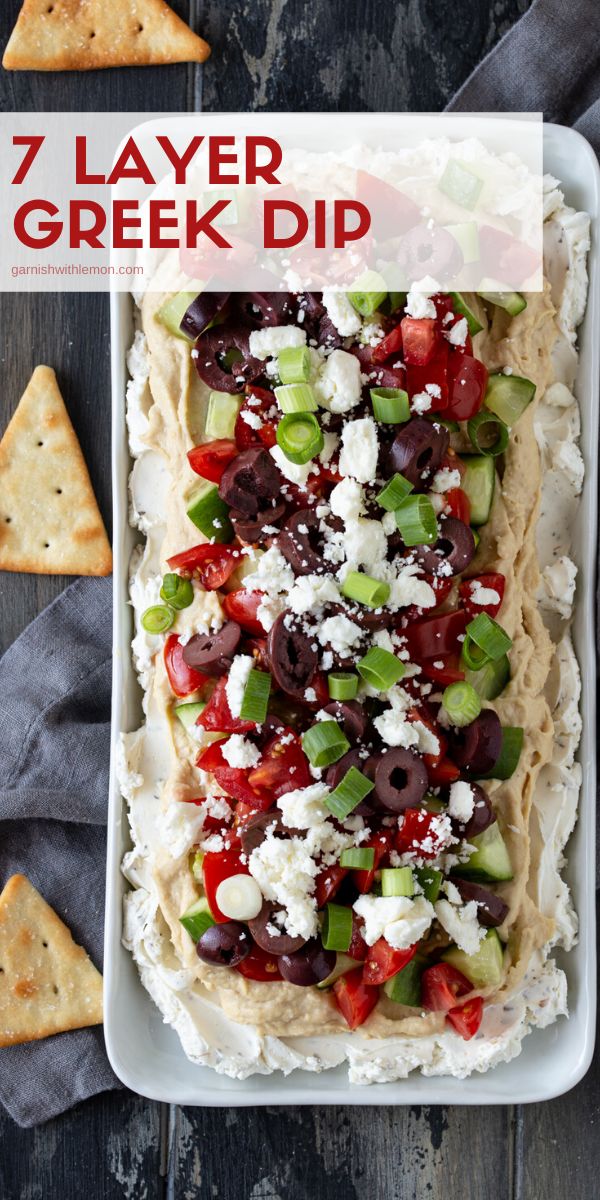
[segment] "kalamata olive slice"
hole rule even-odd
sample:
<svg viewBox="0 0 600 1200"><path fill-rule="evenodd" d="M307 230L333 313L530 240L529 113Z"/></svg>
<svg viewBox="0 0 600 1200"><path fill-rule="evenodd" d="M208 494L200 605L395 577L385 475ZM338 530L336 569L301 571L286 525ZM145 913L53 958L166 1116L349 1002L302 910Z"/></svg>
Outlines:
<svg viewBox="0 0 600 1200"><path fill-rule="evenodd" d="M389 451L389 462L393 471L400 473L418 489L437 469L449 446L449 433L444 427L418 417L412 419L404 425L396 436Z"/></svg>
<svg viewBox="0 0 600 1200"><path fill-rule="evenodd" d="M492 770L500 754L502 743L502 726L496 713L491 709L484 709L470 725L452 731L450 756L457 766L467 775L474 776L485 774Z"/></svg>
<svg viewBox="0 0 600 1200"><path fill-rule="evenodd" d="M202 935L197 944L196 949L199 958L203 961L212 965L220 965L234 967L246 957L251 948L252 942L247 930L241 923L234 921L227 921L210 926Z"/></svg>
<svg viewBox="0 0 600 1200"><path fill-rule="evenodd" d="M244 328L226 323L207 330L198 337L192 354L199 376L210 388L230 393L238 393L243 391L245 384L254 381L264 370L264 363L250 355L248 331ZM227 364L226 359L228 355L236 356L233 363Z"/></svg>
<svg viewBox="0 0 600 1200"><path fill-rule="evenodd" d="M428 783L427 773L423 760L413 750L397 747L388 750L380 756L375 756L378 760L375 764L372 778L375 785L373 795L378 807L398 814L409 808L418 806L427 789Z"/></svg>
<svg viewBox="0 0 600 1200"><path fill-rule="evenodd" d="M245 517L255 519L279 494L283 480L273 460L264 447L252 447L238 455L226 468L219 484L219 495L224 502Z"/></svg>
<svg viewBox="0 0 600 1200"><path fill-rule="evenodd" d="M326 785L332 789L336 788L351 767L355 767L357 770L362 771L365 759L361 755L359 750L355 748L350 750L337 761L328 768L325 778Z"/></svg>
<svg viewBox="0 0 600 1200"><path fill-rule="evenodd" d="M277 915L284 911L283 906L275 902L265 900L261 910L257 917L248 922L249 928L253 939L260 948L271 954L279 956L287 954L293 954L306 944L302 937L292 937L284 932L273 934L267 927L278 928Z"/></svg>
<svg viewBox="0 0 600 1200"><path fill-rule="evenodd" d="M361 629L370 632L374 632L386 628L388 628L397 623L398 616L387 609L375 610L371 610L364 608L340 608L341 611Z"/></svg>
<svg viewBox="0 0 600 1200"><path fill-rule="evenodd" d="M189 337L195 339L201 334L223 308L229 299L230 293L226 292L214 292L204 291L197 296L188 307L180 324L180 329Z"/></svg>
<svg viewBox="0 0 600 1200"><path fill-rule="evenodd" d="M443 570L445 576L461 574L470 563L475 553L475 541L471 528L459 519L452 516L440 518L439 535L435 543L428 545L419 545L414 548L415 557L427 572L434 575L439 574L441 563L445 564Z"/></svg>
<svg viewBox="0 0 600 1200"><path fill-rule="evenodd" d="M365 733L368 722L368 716L363 706L355 700L349 701L334 701L325 706L324 711L340 724L346 736L352 744L361 741Z"/></svg>
<svg viewBox="0 0 600 1200"><path fill-rule="evenodd" d="M471 784L474 800L473 814L465 825L452 820L459 836L467 840L485 831L496 819L492 805L487 792L477 784Z"/></svg>
<svg viewBox="0 0 600 1200"><path fill-rule="evenodd" d="M319 344L329 349L339 348L343 346L344 340L328 314L326 314L319 320L318 332L317 336Z"/></svg>
<svg viewBox="0 0 600 1200"><path fill-rule="evenodd" d="M270 508L266 508L256 514L256 518L250 518L235 509L231 509L229 514L236 536L242 541L250 544L260 540L266 526L275 526L285 512L285 502L276 503Z"/></svg>
<svg viewBox="0 0 600 1200"><path fill-rule="evenodd" d="M187 666L210 676L220 676L224 674L230 669L236 650L241 638L241 627L234 621L230 620L225 623L218 632L213 633L193 635L183 648L182 657Z"/></svg>
<svg viewBox="0 0 600 1200"><path fill-rule="evenodd" d="M268 830L272 830L273 836L280 834L284 836L288 834L287 828L284 830L281 814L277 809L266 812L259 812L252 815L239 829L239 835L243 853L248 856L265 840Z"/></svg>
<svg viewBox="0 0 600 1200"><path fill-rule="evenodd" d="M293 320L294 314L292 300L289 294L285 292L253 292L239 294L238 306L241 317L250 327L254 328L283 325Z"/></svg>
<svg viewBox="0 0 600 1200"><path fill-rule="evenodd" d="M463 264L463 254L458 243L451 233L443 227L423 222L409 230L402 238L397 260L403 265L408 276L414 279L423 278L424 273L436 279L447 279L459 272Z"/></svg>
<svg viewBox="0 0 600 1200"><path fill-rule="evenodd" d="M308 509L301 509L289 517L277 540L277 546L297 575L319 574L328 570L322 554L323 536L321 529L321 523L314 510Z"/></svg>
<svg viewBox="0 0 600 1200"><path fill-rule="evenodd" d="M325 314L325 309L322 303L321 293L309 292L305 292L297 297L298 311L298 315L303 314L301 321L296 318L305 330L308 338L318 339L318 333L319 323L321 319Z"/></svg>
<svg viewBox="0 0 600 1200"><path fill-rule="evenodd" d="M287 628L287 623L291 621L291 613L283 612L275 621L268 635L267 650L273 676L278 687L293 697L303 698L305 690L311 683L317 669L318 655L310 638L300 628Z"/></svg>
<svg viewBox="0 0 600 1200"><path fill-rule="evenodd" d="M287 953L280 958L278 964L281 976L287 981L298 986L311 986L321 982L329 976L333 970L336 962L336 955L334 951L328 951L323 948L320 939L313 939L305 944L303 948L294 953Z"/></svg>
<svg viewBox="0 0 600 1200"><path fill-rule="evenodd" d="M502 924L509 911L509 906L495 893L473 882L457 878L452 880L465 903L475 900L478 905L477 916L479 923L487 927L496 927Z"/></svg>

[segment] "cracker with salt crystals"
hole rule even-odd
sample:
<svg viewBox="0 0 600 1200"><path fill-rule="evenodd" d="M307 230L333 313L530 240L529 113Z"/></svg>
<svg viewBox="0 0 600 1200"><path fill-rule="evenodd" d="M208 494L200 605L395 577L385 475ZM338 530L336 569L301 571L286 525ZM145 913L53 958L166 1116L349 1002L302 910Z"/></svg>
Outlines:
<svg viewBox="0 0 600 1200"><path fill-rule="evenodd" d="M141 66L193 61L204 62L210 54L210 46L184 23L163 0L25 0L4 54L3 65L7 70L27 70L50 71L81 70L121 66Z"/></svg>
<svg viewBox="0 0 600 1200"><path fill-rule="evenodd" d="M17 874L9 879L0 897L0 1047L41 1039L57 1033L103 1023L102 978L83 948L76 945L68 928L25 876Z"/></svg>
<svg viewBox="0 0 600 1200"><path fill-rule="evenodd" d="M111 551L84 459L52 369L41 366L36 368L0 444L0 570L47 574L108 575L112 568Z"/></svg>

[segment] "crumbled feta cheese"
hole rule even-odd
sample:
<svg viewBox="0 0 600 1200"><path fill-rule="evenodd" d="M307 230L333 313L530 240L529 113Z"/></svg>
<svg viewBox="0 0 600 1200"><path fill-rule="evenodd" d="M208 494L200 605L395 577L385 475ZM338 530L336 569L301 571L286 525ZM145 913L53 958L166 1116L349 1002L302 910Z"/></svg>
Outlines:
<svg viewBox="0 0 600 1200"><path fill-rule="evenodd" d="M242 735L238 734L232 734L227 741L222 743L221 752L226 762L233 768L250 768L256 766L260 760L261 756L259 749Z"/></svg>
<svg viewBox="0 0 600 1200"><path fill-rule="evenodd" d="M395 512L386 511L384 512L381 520L381 524L385 534L389 537L397 531L397 525Z"/></svg>
<svg viewBox="0 0 600 1200"><path fill-rule="evenodd" d="M374 480L377 466L378 451L377 426L372 417L366 417L346 424L342 433L342 449L340 455L339 465L340 473L344 476L351 476L363 484Z"/></svg>
<svg viewBox="0 0 600 1200"><path fill-rule="evenodd" d="M322 301L333 324L342 337L350 336L359 332L362 324L361 318L344 292L338 292L331 289L324 289L322 295Z"/></svg>
<svg viewBox="0 0 600 1200"><path fill-rule="evenodd" d="M348 475L338 484L333 489L329 498L329 503L332 513L344 520L356 520L364 513L364 497L362 488L357 480Z"/></svg>
<svg viewBox="0 0 600 1200"><path fill-rule="evenodd" d="M383 897L370 895L360 896L353 906L354 911L364 920L363 936L368 945L372 946L382 937L395 949L405 949L411 946L425 934L432 922L434 915L433 906L422 896L417 896L413 899L406 897Z"/></svg>
<svg viewBox="0 0 600 1200"><path fill-rule="evenodd" d="M327 576L310 575L306 576L299 576L289 593L287 606L297 615L302 615L308 612L314 612L330 603L340 603L341 596L337 586L332 578Z"/></svg>
<svg viewBox="0 0 600 1200"><path fill-rule="evenodd" d="M318 640L322 646L331 646L333 651L343 656L349 655L350 651L359 641L362 635L362 631L358 625L342 614L327 618L320 626L317 632Z"/></svg>
<svg viewBox="0 0 600 1200"><path fill-rule="evenodd" d="M272 596L282 593L288 593L294 584L294 574L287 561L276 546L272 546L258 558L256 570L246 575L244 579L244 587L250 590L257 590Z"/></svg>
<svg viewBox="0 0 600 1200"><path fill-rule="evenodd" d="M479 580L473 580L470 585L470 600L474 605L479 606L495 605L501 603L501 595L493 588L484 587Z"/></svg>
<svg viewBox="0 0 600 1200"><path fill-rule="evenodd" d="M347 561L355 566L373 566L385 558L387 547L387 540L381 522L374 520L360 518L346 521L344 534L341 540L344 548Z"/></svg>
<svg viewBox="0 0 600 1200"><path fill-rule="evenodd" d="M410 564L403 567L399 567L397 575L390 580L391 590L387 606L396 608L414 605L423 608L433 607L436 603L435 593L426 580L417 577L418 567Z"/></svg>
<svg viewBox="0 0 600 1200"><path fill-rule="evenodd" d="M254 665L253 657L246 655L235 655L227 679L225 687L226 697L232 717L239 717L245 689L250 672Z"/></svg>
<svg viewBox="0 0 600 1200"><path fill-rule="evenodd" d="M436 472L430 485L433 492L440 493L444 493L452 489L461 487L461 476L459 470L445 467L440 469Z"/></svg>
<svg viewBox="0 0 600 1200"><path fill-rule="evenodd" d="M326 359L315 384L315 389L324 407L335 413L347 412L360 402L361 394L361 386L360 363L355 356L337 348Z"/></svg>
<svg viewBox="0 0 600 1200"><path fill-rule="evenodd" d="M421 754L428 754L437 755L440 750L440 743L438 738L432 730L420 720L416 720L413 724L418 739L417 744L418 749Z"/></svg>
<svg viewBox="0 0 600 1200"><path fill-rule="evenodd" d="M306 345L306 331L292 325L285 326L271 326L258 330L254 330L250 333L249 344L250 353L254 358L263 359L277 354L283 349Z"/></svg>
<svg viewBox="0 0 600 1200"><path fill-rule="evenodd" d="M262 843L251 852L248 862L249 870L266 898L282 905L286 912L285 927L290 936L309 939L317 933L318 928L316 902L314 896L314 880L320 869L312 857L304 840L298 838L282 839L267 835Z"/></svg>
<svg viewBox="0 0 600 1200"><path fill-rule="evenodd" d="M462 316L445 334L446 338L452 345L464 347L468 336L468 325L466 319Z"/></svg>
<svg viewBox="0 0 600 1200"><path fill-rule="evenodd" d="M337 434L332 432L323 431L323 437L324 445L323 449L319 455L319 460L324 466L328 466L339 445L339 438Z"/></svg>
<svg viewBox="0 0 600 1200"><path fill-rule="evenodd" d="M458 781L451 784L449 795L448 811L451 816L463 823L467 823L473 815L475 801L475 797L472 786L468 783L464 781Z"/></svg>
<svg viewBox="0 0 600 1200"><path fill-rule="evenodd" d="M240 415L241 419L253 429L257 430L261 428L263 423L258 413L246 410L241 410Z"/></svg>
<svg viewBox="0 0 600 1200"><path fill-rule="evenodd" d="M436 318L436 312L435 305L426 291L414 290L412 287L408 294L406 304L406 313L410 316L417 319L428 318Z"/></svg>
<svg viewBox="0 0 600 1200"><path fill-rule="evenodd" d="M290 482L302 487L306 485L309 476L314 467L312 460L304 464L296 464L291 462L278 444L270 448L269 452L283 476Z"/></svg>
<svg viewBox="0 0 600 1200"><path fill-rule="evenodd" d="M430 410L432 406L432 398L426 390L413 395L410 402L411 411L420 415Z"/></svg>
<svg viewBox="0 0 600 1200"><path fill-rule="evenodd" d="M477 918L477 904L473 900L464 905L457 906L443 899L437 901L435 905L435 914L441 925L459 948L467 955L477 954L480 942L487 932L479 924Z"/></svg>

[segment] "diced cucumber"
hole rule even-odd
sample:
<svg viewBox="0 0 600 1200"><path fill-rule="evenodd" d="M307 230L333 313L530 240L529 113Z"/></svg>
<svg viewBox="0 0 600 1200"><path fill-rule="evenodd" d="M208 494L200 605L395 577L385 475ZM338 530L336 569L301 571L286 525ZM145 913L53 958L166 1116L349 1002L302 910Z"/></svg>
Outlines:
<svg viewBox="0 0 600 1200"><path fill-rule="evenodd" d="M504 292L490 291L488 292L478 292L482 299L506 311L512 316L516 316L527 307L527 302L523 295L517 292Z"/></svg>
<svg viewBox="0 0 600 1200"><path fill-rule="evenodd" d="M463 255L464 264L469 264L475 262L479 262L480 256L479 233L476 221L470 221L453 224L445 225L446 230L453 236L458 243Z"/></svg>
<svg viewBox="0 0 600 1200"><path fill-rule="evenodd" d="M421 978L424 968L424 963L416 955L395 975L384 983L384 992L389 999L396 1003L413 1007L419 1006L421 1002Z"/></svg>
<svg viewBox="0 0 600 1200"><path fill-rule="evenodd" d="M182 319L190 305L197 296L198 292L192 292L182 291L173 296L162 305L157 314L158 320L175 336L188 342L192 340L180 328Z"/></svg>
<svg viewBox="0 0 600 1200"><path fill-rule="evenodd" d="M185 729L189 731L195 727L197 718L205 708L205 704L200 702L189 702L180 704L174 706L174 712Z"/></svg>
<svg viewBox="0 0 600 1200"><path fill-rule="evenodd" d="M442 959L454 967L469 979L475 988L492 987L496 986L502 981L504 947L495 929L490 927L481 941L478 951L472 955L468 955L456 946L452 946L442 955Z"/></svg>
<svg viewBox="0 0 600 1200"><path fill-rule="evenodd" d="M455 313L458 313L466 319L470 335L473 336L482 330L483 326L469 306L460 292L451 292L450 295L452 299Z"/></svg>
<svg viewBox="0 0 600 1200"><path fill-rule="evenodd" d="M336 963L330 975L316 985L318 989L324 989L329 987L340 977L361 966L360 962L344 953L338 952L336 956Z"/></svg>
<svg viewBox="0 0 600 1200"><path fill-rule="evenodd" d="M521 377L501 373L490 375L484 400L485 407L496 415L510 428L515 424L535 395L535 385L531 380Z"/></svg>
<svg viewBox="0 0 600 1200"><path fill-rule="evenodd" d="M495 467L493 458L485 455L466 455L460 455L466 468L461 485L469 500L471 513L471 523L476 526L485 524L489 518L494 495L495 481Z"/></svg>
<svg viewBox="0 0 600 1200"><path fill-rule="evenodd" d="M206 537L221 543L229 543L233 538L233 530L229 517L229 508L219 496L217 485L206 481L194 492L187 509L187 516Z"/></svg>
<svg viewBox="0 0 600 1200"><path fill-rule="evenodd" d="M207 899L203 896L192 904L179 919L181 923L196 943L205 931L215 923L210 911Z"/></svg>
<svg viewBox="0 0 600 1200"><path fill-rule="evenodd" d="M431 867L415 868L415 875L422 889L426 900L433 904L438 899L443 876L442 872Z"/></svg>
<svg viewBox="0 0 600 1200"><path fill-rule="evenodd" d="M496 821L483 832L469 839L469 844L477 847L471 855L467 863L462 864L452 873L473 881L480 882L509 881L514 877L508 850Z"/></svg>
<svg viewBox="0 0 600 1200"><path fill-rule="evenodd" d="M503 655L500 659L486 663L479 671L465 670L465 680L471 684L482 700L493 700L503 691L510 679L510 665L507 655Z"/></svg>
<svg viewBox="0 0 600 1200"><path fill-rule="evenodd" d="M211 439L233 439L236 421L242 404L242 398L224 392L210 391L205 428L207 437Z"/></svg>
<svg viewBox="0 0 600 1200"><path fill-rule="evenodd" d="M512 776L518 765L522 749L524 737L524 730L520 727L512 727L504 726L502 730L502 746L500 755L492 770L479 778L506 780Z"/></svg>
<svg viewBox="0 0 600 1200"><path fill-rule="evenodd" d="M452 200L463 207L471 210L475 208L483 186L483 180L473 172L465 167L455 159L450 158L438 183L438 188Z"/></svg>

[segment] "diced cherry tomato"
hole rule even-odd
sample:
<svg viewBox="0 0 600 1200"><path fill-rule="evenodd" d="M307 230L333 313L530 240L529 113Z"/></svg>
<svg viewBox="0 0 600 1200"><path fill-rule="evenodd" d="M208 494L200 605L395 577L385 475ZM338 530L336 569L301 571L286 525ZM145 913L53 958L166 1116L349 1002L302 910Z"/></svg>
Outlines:
<svg viewBox="0 0 600 1200"><path fill-rule="evenodd" d="M353 1030L363 1024L377 1003L379 996L379 991L377 987L365 985L363 981L363 968L360 967L339 978L333 985L334 998L339 1009L344 1017L349 1028Z"/></svg>
<svg viewBox="0 0 600 1200"><path fill-rule="evenodd" d="M275 799L290 791L309 786L312 781L308 760L302 748L301 740L293 730L285 728L268 741L263 751L261 762L249 772L248 781L253 788L268 791Z"/></svg>
<svg viewBox="0 0 600 1200"><path fill-rule="evenodd" d="M446 1015L447 1021L451 1024L464 1040L470 1040L477 1032L482 1022L484 1003L483 998L479 996L467 1001L462 1005L452 1008Z"/></svg>
<svg viewBox="0 0 600 1200"><path fill-rule="evenodd" d="M488 380L488 370L481 361L469 355L453 350L449 357L448 368L449 392L447 410L448 416L456 420L468 420L479 412L484 398Z"/></svg>
<svg viewBox="0 0 600 1200"><path fill-rule="evenodd" d="M454 580L452 576L438 576L426 575L426 581L432 588L435 594L436 600L436 607L441 606L450 594L454 584Z"/></svg>
<svg viewBox="0 0 600 1200"><path fill-rule="evenodd" d="M368 378L368 384L371 388L375 386L404 389L406 385L406 373L403 365L395 365L395 361L382 365L375 361L374 356L375 348L368 346L353 346L350 351L360 362L362 371Z"/></svg>
<svg viewBox="0 0 600 1200"><path fill-rule="evenodd" d="M404 967L414 957L417 947L417 943L406 949L393 949L383 936L369 948L363 971L363 982L368 985L380 985L384 983Z"/></svg>
<svg viewBox="0 0 600 1200"><path fill-rule="evenodd" d="M363 932L364 925L362 920L354 912L352 915L352 934L349 948L347 952L349 956L358 961L364 962L369 951L367 944L364 939Z"/></svg>
<svg viewBox="0 0 600 1200"><path fill-rule="evenodd" d="M234 733L242 733L252 731L256 723L232 716L226 694L226 679L222 677L217 680L213 693L203 711L198 718L196 723L211 732Z"/></svg>
<svg viewBox="0 0 600 1200"><path fill-rule="evenodd" d="M433 318L414 318L406 315L401 322L402 341L404 362L408 366L425 366L432 360L438 338L436 322Z"/></svg>
<svg viewBox="0 0 600 1200"><path fill-rule="evenodd" d="M401 355L402 351L402 332L401 325L399 324L392 329L385 336L376 346L372 348L372 359L373 363L381 364L385 362L387 358L394 354Z"/></svg>
<svg viewBox="0 0 600 1200"><path fill-rule="evenodd" d="M427 767L429 783L433 787L448 785L458 780L460 776L460 770L449 758L445 758L437 764L432 764Z"/></svg>
<svg viewBox="0 0 600 1200"><path fill-rule="evenodd" d="M440 963L426 969L423 973L421 981L422 990L421 995L422 1006L426 1009L433 1011L447 1012L456 1007L456 1000L473 990L473 985L463 974L449 964L445 963Z"/></svg>
<svg viewBox="0 0 600 1200"><path fill-rule="evenodd" d="M434 660L424 660L420 663L422 676L435 683L445 686L451 683L464 680L465 676L460 666L460 657L457 651L455 654L442 655ZM434 667L434 662L442 665Z"/></svg>
<svg viewBox="0 0 600 1200"><path fill-rule="evenodd" d="M453 488L446 493L444 498L447 507L452 515L468 526L470 523L470 504L469 499L465 492L460 488Z"/></svg>
<svg viewBox="0 0 600 1200"><path fill-rule="evenodd" d="M449 447L440 465L440 469L445 468L449 470L458 470L462 479L466 473L467 469L466 465L462 459L452 447Z"/></svg>
<svg viewBox="0 0 600 1200"><path fill-rule="evenodd" d="M400 236L422 220L420 209L412 199L391 184L363 170L358 170L356 177L356 195L358 200L365 204L371 216L372 229L380 242L387 241L393 236Z"/></svg>
<svg viewBox="0 0 600 1200"><path fill-rule="evenodd" d="M273 982L281 980L277 957L269 954L257 945L253 945L248 955L234 968L246 978L261 982Z"/></svg>
<svg viewBox="0 0 600 1200"><path fill-rule="evenodd" d="M315 882L315 893L317 908L320 910L335 896L343 880L348 874L348 869L335 865L324 868L317 876Z"/></svg>
<svg viewBox="0 0 600 1200"><path fill-rule="evenodd" d="M183 659L183 647L180 643L179 636L175 634L170 634L166 641L164 649L164 662L170 686L176 696L184 698L203 686L207 681L208 677L187 665Z"/></svg>
<svg viewBox="0 0 600 1200"><path fill-rule="evenodd" d="M234 432L235 441L239 451L246 450L252 446L263 445L269 449L276 444L276 414L278 410L275 396L272 392L253 385L246 385L246 398L237 417ZM257 415L262 421L260 428L256 430L244 420L244 413ZM261 401L258 405L249 403L250 399Z"/></svg>
<svg viewBox="0 0 600 1200"><path fill-rule="evenodd" d="M231 797L250 806L255 811L266 811L274 805L275 796L263 789L251 785L248 778L248 769L231 767L223 755L223 749L228 739L214 743L203 751L197 756L196 764L199 768L213 774L217 782L227 793Z"/></svg>
<svg viewBox="0 0 600 1200"><path fill-rule="evenodd" d="M468 620L467 615L462 609L453 612L427 618L413 623L404 631L411 657L418 662L429 659L440 660L446 655L460 651L459 637L464 634Z"/></svg>
<svg viewBox="0 0 600 1200"><path fill-rule="evenodd" d="M322 497L325 481L324 477L319 473L311 473L306 481L306 485L301 487L293 483L289 482L285 482L285 493L283 497L289 507L290 511L297 511L312 506L313 501L309 497Z"/></svg>
<svg viewBox="0 0 600 1200"><path fill-rule="evenodd" d="M216 900L216 893L220 883L225 879L237 874L249 874L248 866L242 862L239 851L231 849L221 851L205 853L202 866L204 888L211 912L216 922L221 923L230 919L219 910Z"/></svg>
<svg viewBox="0 0 600 1200"><path fill-rule="evenodd" d="M462 582L459 588L460 599L469 617L473 618L483 611L492 618L496 616L501 606L504 595L506 579L502 573L487 573ZM473 584L478 584L483 588L495 591L500 600L484 604L475 604L471 598Z"/></svg>
<svg viewBox="0 0 600 1200"><path fill-rule="evenodd" d="M412 365L406 367L406 387L410 398L416 394L425 391L428 385L436 385L439 390L439 395L432 395L430 412L441 412L447 409L448 401L448 376L447 372L448 360L448 344L445 339L439 338L436 344L433 355L426 366Z"/></svg>
<svg viewBox="0 0 600 1200"><path fill-rule="evenodd" d="M239 588L232 592L228 593L222 597L222 603L226 616L240 625L243 630L259 636L265 633L264 627L257 616L257 611L264 598L264 594L259 591L250 591L243 588Z"/></svg>
<svg viewBox="0 0 600 1200"><path fill-rule="evenodd" d="M393 829L386 828L373 835L361 845L375 850L374 865L371 870L353 870L352 875L354 883L360 893L365 894L370 892L377 869L389 853L393 844Z"/></svg>
<svg viewBox="0 0 600 1200"><path fill-rule="evenodd" d="M495 279L512 287L520 287L540 265L540 253L524 242L493 226L483 225L479 229L479 246L482 274L490 275Z"/></svg>
<svg viewBox="0 0 600 1200"><path fill-rule="evenodd" d="M169 558L168 563L172 570L190 572L199 579L205 590L215 590L221 587L235 570L241 559L240 551L232 547L218 543L202 543Z"/></svg>
<svg viewBox="0 0 600 1200"><path fill-rule="evenodd" d="M208 443L197 446L188 452L188 460L195 473L212 482L219 483L226 468L240 452L234 440L224 439L218 439Z"/></svg>
<svg viewBox="0 0 600 1200"><path fill-rule="evenodd" d="M409 710L407 714L407 720L412 723L418 721L422 723L430 732L437 739L439 748L436 753L423 753L423 760L428 770L432 767L438 766L446 754L448 745L447 739L441 732L435 721L426 713L416 707Z"/></svg>
<svg viewBox="0 0 600 1200"><path fill-rule="evenodd" d="M437 318L440 328L446 328L442 321L449 313L453 315L454 311L452 296L448 293L437 293L431 297L436 309Z"/></svg>
<svg viewBox="0 0 600 1200"><path fill-rule="evenodd" d="M435 858L447 844L437 828L440 814L431 813L421 808L405 809L400 819L402 823L396 834L395 845L400 854L410 854L427 859Z"/></svg>

